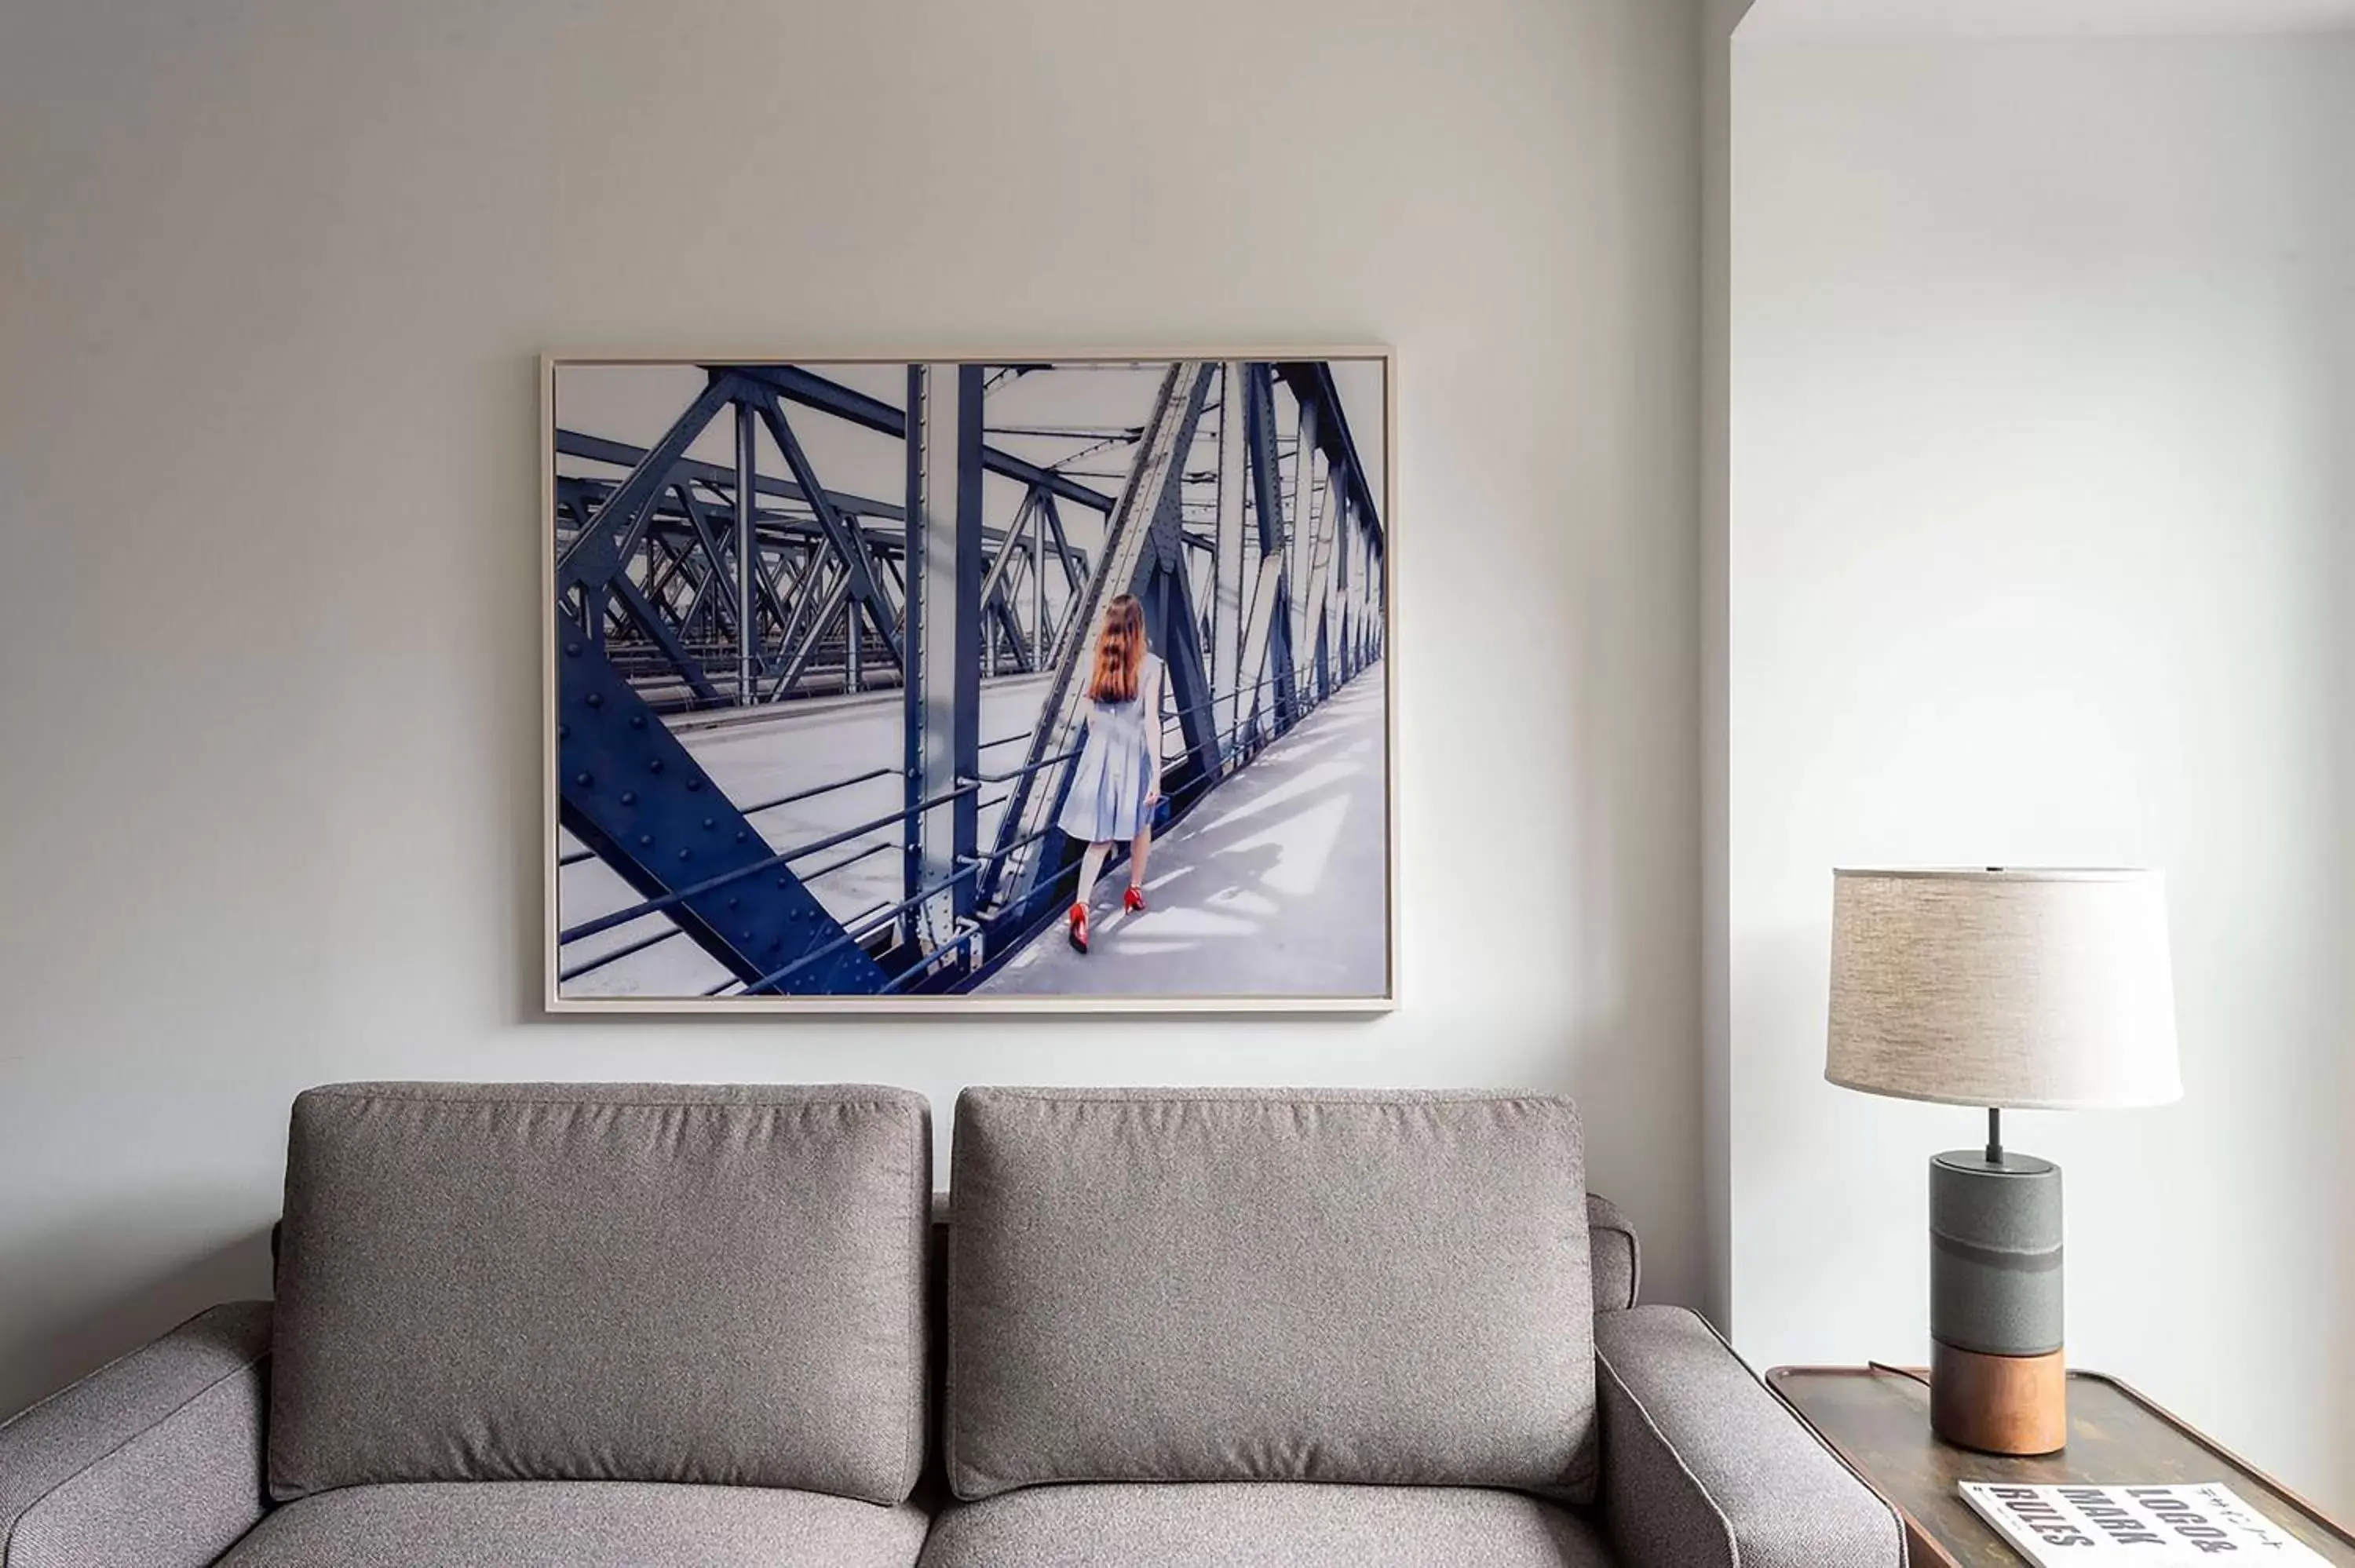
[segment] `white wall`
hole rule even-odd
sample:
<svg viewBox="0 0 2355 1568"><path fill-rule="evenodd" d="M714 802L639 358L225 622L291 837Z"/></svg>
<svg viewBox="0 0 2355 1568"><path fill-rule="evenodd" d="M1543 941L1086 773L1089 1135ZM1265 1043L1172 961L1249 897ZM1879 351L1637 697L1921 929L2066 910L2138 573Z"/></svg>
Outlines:
<svg viewBox="0 0 2355 1568"><path fill-rule="evenodd" d="M1658 0L1108 0L671 5L38 0L0 14L0 1410L222 1295L261 1291L288 1097L307 1083L357 1076L885 1079L950 1099L971 1081L1241 1081L1540 1085L1583 1097L1593 1179L1639 1220L1657 1294L1700 1295L1697 543L1699 8ZM1403 360L1398 562L1404 1007L1381 1022L549 1024L535 1015L538 916L534 356L545 348L826 350L1319 339L1392 341Z"/></svg>
<svg viewBox="0 0 2355 1568"><path fill-rule="evenodd" d="M1857 1097L1821 1081L1830 866L1838 863L2157 863L2170 874L2186 1100L2160 1112L2008 1118L2009 1142L2062 1161L2069 1182L2069 1349L2075 1363L2116 1372L2319 1497L2355 1507L2355 1441L2344 1393L2355 1382L2355 1166L2347 1155L2355 914L2355 293L2354 41L1755 43L1735 44L1730 688L1731 1308L1738 1344L1762 1363L1926 1354L1925 1160L1981 1135L1977 1114Z"/></svg>
<svg viewBox="0 0 2355 1568"><path fill-rule="evenodd" d="M1721 1327L1731 1322L1732 1235L1731 1150L1731 995L1729 979L1729 589L1732 224L1732 92L1733 38L1753 11L1753 0L1707 0L1703 20L1702 387L1700 608L1702 673L1700 706L1701 820L1703 1228L1707 1264L1704 1310Z"/></svg>

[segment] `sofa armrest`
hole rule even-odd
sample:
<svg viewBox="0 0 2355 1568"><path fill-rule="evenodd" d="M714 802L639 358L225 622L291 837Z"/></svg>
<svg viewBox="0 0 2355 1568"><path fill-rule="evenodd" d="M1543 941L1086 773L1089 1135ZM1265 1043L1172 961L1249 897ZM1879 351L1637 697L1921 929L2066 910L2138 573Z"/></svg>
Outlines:
<svg viewBox="0 0 2355 1568"><path fill-rule="evenodd" d="M124 1568L208 1568L263 1515L263 1425L272 1308L266 1301L218 1306L0 1425L0 1568L70 1568L101 1563Z"/></svg>
<svg viewBox="0 0 2355 1568"><path fill-rule="evenodd" d="M1705 1321L1683 1308L1650 1307L1599 1315L1595 1327L1603 1447L1602 1498L1607 1528L1629 1568L1902 1568L1906 1559L1902 1528L1894 1513L1779 1402Z"/></svg>
<svg viewBox="0 0 2355 1568"><path fill-rule="evenodd" d="M1593 1276L1593 1306L1598 1312L1632 1308L1637 1303L1640 1282L1640 1249L1635 1227L1624 1213L1607 1199L1590 1192L1586 1198Z"/></svg>

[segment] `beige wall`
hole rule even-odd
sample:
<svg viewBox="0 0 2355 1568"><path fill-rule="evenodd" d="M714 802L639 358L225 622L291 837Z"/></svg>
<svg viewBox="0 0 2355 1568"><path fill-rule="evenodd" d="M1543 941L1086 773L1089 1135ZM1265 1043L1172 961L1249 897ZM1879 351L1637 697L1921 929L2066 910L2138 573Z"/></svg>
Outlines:
<svg viewBox="0 0 2355 1568"><path fill-rule="evenodd" d="M949 1101L964 1082L1131 1080L1540 1085L1586 1100L1593 1179L1641 1223L1657 1294L1700 1297L1697 434L1700 159L1696 6L1660 0L1284 1L666 5L37 0L0 15L0 1408L16 1405L218 1295L261 1291L287 1098L306 1083L359 1076L886 1079ZM819 351L1324 339L1391 341L1403 355L1398 544L1404 1007L1382 1022L549 1023L538 1019L534 356L544 349Z"/></svg>
<svg viewBox="0 0 2355 1568"><path fill-rule="evenodd" d="M1736 1343L1759 1361L1920 1358L1926 1352L1925 1160L1979 1140L1977 1114L1849 1095L1821 1081L1830 866L1845 863L2158 864L2169 876L2186 1098L2164 1111L2007 1118L2008 1143L2060 1160L2069 1184L2069 1349L2075 1362L2120 1373L2300 1488L2355 1509L2355 1433L2348 1425L2355 1236L2350 955L2355 952L2355 39L1735 43L1730 642L1731 1310Z"/></svg>

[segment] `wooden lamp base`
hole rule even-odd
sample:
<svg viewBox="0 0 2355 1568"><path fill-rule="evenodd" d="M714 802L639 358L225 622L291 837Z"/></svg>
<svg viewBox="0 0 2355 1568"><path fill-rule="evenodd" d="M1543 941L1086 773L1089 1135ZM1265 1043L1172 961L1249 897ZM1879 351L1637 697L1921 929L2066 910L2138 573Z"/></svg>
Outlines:
<svg viewBox="0 0 2355 1568"><path fill-rule="evenodd" d="M1934 1432L1943 1442L1996 1455L2035 1456L2060 1452L2067 1443L2066 1362L2062 1351L2030 1356L1995 1355L1957 1349L1934 1340L1931 1378L1931 1420Z"/></svg>

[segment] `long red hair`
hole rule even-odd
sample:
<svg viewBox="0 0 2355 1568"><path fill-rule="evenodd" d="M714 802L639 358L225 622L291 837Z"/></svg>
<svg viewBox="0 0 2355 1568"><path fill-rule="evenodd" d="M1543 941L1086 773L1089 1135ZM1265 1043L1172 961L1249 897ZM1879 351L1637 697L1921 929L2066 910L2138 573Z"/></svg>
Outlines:
<svg viewBox="0 0 2355 1568"><path fill-rule="evenodd" d="M1120 594L1106 605L1087 692L1093 700L1118 704L1136 697L1146 646L1141 602L1132 595Z"/></svg>

